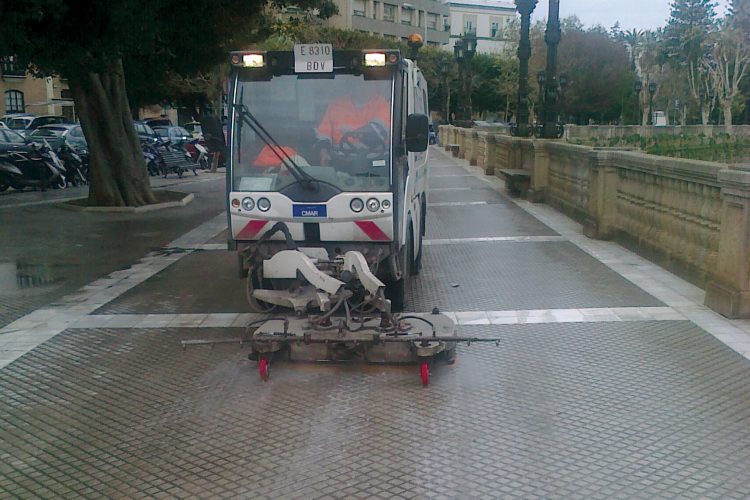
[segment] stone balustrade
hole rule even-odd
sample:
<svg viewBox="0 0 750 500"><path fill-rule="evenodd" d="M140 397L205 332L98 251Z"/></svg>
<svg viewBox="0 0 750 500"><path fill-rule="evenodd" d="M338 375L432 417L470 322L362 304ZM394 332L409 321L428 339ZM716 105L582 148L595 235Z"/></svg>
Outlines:
<svg viewBox="0 0 750 500"><path fill-rule="evenodd" d="M592 238L613 240L660 264L673 272L706 289L706 304L729 318L750 317L750 167L655 156L631 151L573 145L558 141L519 138L441 125L440 134L443 143L459 144L459 155L484 169L486 175L497 175L500 169L523 169L529 171L532 180L528 195L530 201L547 203L582 223L585 235Z"/></svg>

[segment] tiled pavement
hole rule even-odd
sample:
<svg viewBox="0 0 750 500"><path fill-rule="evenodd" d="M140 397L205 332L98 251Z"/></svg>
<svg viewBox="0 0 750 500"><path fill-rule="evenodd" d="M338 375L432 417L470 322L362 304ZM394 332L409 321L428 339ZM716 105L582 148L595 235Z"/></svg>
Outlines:
<svg viewBox="0 0 750 500"><path fill-rule="evenodd" d="M430 209L423 275L411 286L411 309L428 311L434 304L454 315L465 333L502 337L501 345L460 345L456 365L435 367L429 388L421 388L414 367L275 364L270 382L262 383L241 348L230 345L180 350L180 339L236 337L250 318L241 300L242 284L231 274L233 258L219 249L222 217L214 218L170 245L181 252L158 252L0 330L0 349L8 363L0 371L0 497L80 497L423 498L515 497L522 498L746 498L750 496L750 362L741 355L750 333L748 322L726 321L700 306L701 292L616 245L584 239L578 226L550 209L500 196L496 179L483 179L467 166L433 150Z"/></svg>

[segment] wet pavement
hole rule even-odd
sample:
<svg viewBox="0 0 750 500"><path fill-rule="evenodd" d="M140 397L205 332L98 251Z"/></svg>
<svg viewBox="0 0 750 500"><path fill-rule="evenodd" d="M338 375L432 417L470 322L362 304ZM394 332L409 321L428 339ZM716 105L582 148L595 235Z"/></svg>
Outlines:
<svg viewBox="0 0 750 500"><path fill-rule="evenodd" d="M750 360L721 341L722 336L743 334L745 323L723 321L692 300L696 290L610 243L586 241L579 228L547 208L508 199L473 170L433 149L423 274L410 285L409 310L426 312L436 305L458 320L462 333L503 338L500 345L459 345L456 364L434 366L429 388L422 387L415 367L273 363L271 379L264 384L242 347L229 345L181 350L179 340L236 338L254 316L247 313L234 255L223 250L223 183L203 183L197 191L190 225L188 212L143 214L138 224L102 215L57 233L60 247L31 255L68 259L68 275L54 268L0 267L0 279L12 275L17 293L56 285L54 302L0 329L0 352L9 353L0 374L0 497L423 498L746 498L750 496ZM123 253L112 247L112 264L94 250L109 238L119 245L136 238L141 243ZM90 266L64 249L82 237ZM24 243L17 240L10 260L16 263ZM71 294L74 282L91 284ZM31 211L32 220L43 221L43 214ZM179 231L167 221L178 219Z"/></svg>

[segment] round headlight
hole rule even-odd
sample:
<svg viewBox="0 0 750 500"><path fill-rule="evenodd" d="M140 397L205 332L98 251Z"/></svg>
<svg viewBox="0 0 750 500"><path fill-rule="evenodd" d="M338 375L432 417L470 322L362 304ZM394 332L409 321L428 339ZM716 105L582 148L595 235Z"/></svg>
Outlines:
<svg viewBox="0 0 750 500"><path fill-rule="evenodd" d="M267 212L271 207L271 203L269 199L265 198L260 198L257 203L258 208L260 211Z"/></svg>
<svg viewBox="0 0 750 500"><path fill-rule="evenodd" d="M373 198L371 198L367 200L367 207L369 211L374 212L378 211L380 207L380 203L377 199Z"/></svg>
<svg viewBox="0 0 750 500"><path fill-rule="evenodd" d="M382 208L385 209L389 209L391 205L391 203L388 199L382 201Z"/></svg>
<svg viewBox="0 0 750 500"><path fill-rule="evenodd" d="M364 207L364 203L361 199L357 198L353 198L350 203L350 207L353 212L358 213L362 211Z"/></svg>
<svg viewBox="0 0 750 500"><path fill-rule="evenodd" d="M233 208L239 208L240 206L240 200L235 198L236 199L232 199L231 204Z"/></svg>
<svg viewBox="0 0 750 500"><path fill-rule="evenodd" d="M248 197L242 199L242 206L244 210L251 211L255 206L255 204L252 198Z"/></svg>

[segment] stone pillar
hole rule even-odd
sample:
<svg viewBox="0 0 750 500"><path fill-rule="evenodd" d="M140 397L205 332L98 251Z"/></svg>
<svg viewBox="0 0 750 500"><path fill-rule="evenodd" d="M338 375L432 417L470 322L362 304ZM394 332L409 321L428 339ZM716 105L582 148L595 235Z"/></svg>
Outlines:
<svg viewBox="0 0 750 500"><path fill-rule="evenodd" d="M483 168L486 175L494 175L497 161L497 150L498 144L495 135L490 133L485 136L485 154L483 162Z"/></svg>
<svg viewBox="0 0 750 500"><path fill-rule="evenodd" d="M721 184L722 204L720 237L717 269L707 284L705 304L712 309L729 318L750 318L750 164L735 170L723 170L719 172L719 180Z"/></svg>
<svg viewBox="0 0 750 500"><path fill-rule="evenodd" d="M467 159L471 166L477 166L478 164L477 158L478 156L479 137L478 132L474 131L470 131L470 148L467 152Z"/></svg>
<svg viewBox="0 0 750 500"><path fill-rule="evenodd" d="M588 153L589 157L590 181L587 219L583 222L583 234L590 238L606 240L611 238L615 227L617 195L617 184L618 180L616 168L610 162L606 152L593 150Z"/></svg>
<svg viewBox="0 0 750 500"><path fill-rule="evenodd" d="M527 194L527 200L534 203L544 203L548 181L549 157L544 141L533 140L533 153L534 155L531 176L531 184Z"/></svg>

